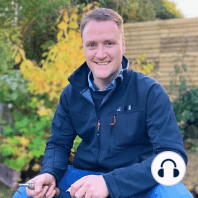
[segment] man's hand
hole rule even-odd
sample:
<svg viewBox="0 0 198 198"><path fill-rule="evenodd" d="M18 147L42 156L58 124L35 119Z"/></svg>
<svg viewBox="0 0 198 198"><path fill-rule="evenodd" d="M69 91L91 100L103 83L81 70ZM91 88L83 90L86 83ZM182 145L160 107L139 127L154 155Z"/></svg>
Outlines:
<svg viewBox="0 0 198 198"><path fill-rule="evenodd" d="M72 197L73 198L83 198L81 197L90 198L104 198L108 196L109 194L105 181L102 175L89 175L80 179L73 184L71 186L70 190L70 194Z"/></svg>
<svg viewBox="0 0 198 198"><path fill-rule="evenodd" d="M35 198L43 198L44 196L48 198L52 198L55 195L56 191L54 189L56 185L54 176L50 174L46 173L39 175L28 181L29 182L35 183L35 189L33 190L26 188L27 192L27 196L31 196ZM43 188L43 184L47 184L50 186L44 186Z"/></svg>

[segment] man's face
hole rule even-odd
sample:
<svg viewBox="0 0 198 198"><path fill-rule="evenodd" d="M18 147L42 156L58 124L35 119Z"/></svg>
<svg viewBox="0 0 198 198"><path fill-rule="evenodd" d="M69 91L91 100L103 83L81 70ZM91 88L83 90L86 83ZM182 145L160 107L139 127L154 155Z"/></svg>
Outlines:
<svg viewBox="0 0 198 198"><path fill-rule="evenodd" d="M121 36L121 31L115 22L111 21L91 21L86 24L83 32L82 37L84 53L88 67L92 71L94 78L94 82L104 81L104 82L109 84L118 73L121 67L122 56L124 55L125 51L125 42Z"/></svg>

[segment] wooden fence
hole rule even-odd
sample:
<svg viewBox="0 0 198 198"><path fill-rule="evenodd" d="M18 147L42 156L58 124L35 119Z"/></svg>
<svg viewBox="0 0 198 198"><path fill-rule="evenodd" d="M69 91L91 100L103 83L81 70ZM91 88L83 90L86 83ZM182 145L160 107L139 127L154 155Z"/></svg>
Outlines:
<svg viewBox="0 0 198 198"><path fill-rule="evenodd" d="M129 58L130 63L134 62L141 54L145 53L146 57L146 60L150 60L155 63L155 67L151 74L151 76L157 80L167 89L170 83L171 78L170 73L174 71L174 66L177 65L180 67L183 65L187 65L187 72L183 73L187 81L187 86L198 86L198 18L188 18L186 19L180 19L162 20L150 22L140 22L136 23L124 24L124 34L126 42L126 57ZM177 93L175 92L172 97L175 98ZM158 71L160 75L156 72Z"/></svg>

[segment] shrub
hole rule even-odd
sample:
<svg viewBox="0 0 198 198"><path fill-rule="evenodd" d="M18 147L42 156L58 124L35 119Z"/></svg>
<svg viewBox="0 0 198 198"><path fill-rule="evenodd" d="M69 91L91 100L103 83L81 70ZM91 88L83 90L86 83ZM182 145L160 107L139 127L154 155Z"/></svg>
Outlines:
<svg viewBox="0 0 198 198"><path fill-rule="evenodd" d="M173 107L180 130L181 133L184 138L186 137L185 135L185 131L188 125L190 125L195 124L198 120L198 88L196 87L186 87L188 88L183 88L179 90L179 97L172 103Z"/></svg>
<svg viewBox="0 0 198 198"><path fill-rule="evenodd" d="M46 52L42 54L43 58L39 64L32 60L27 59L26 52L21 44L14 42L11 48L12 52L15 56L15 63L20 65L20 71L12 70L7 70L0 76L0 102L10 107L13 119L13 123L4 123L5 127L2 133L0 133L0 151L1 159L3 163L18 171L28 170L30 161L36 161L35 158L40 159L44 153L46 143L50 135L51 123L55 111L62 91L67 84L67 78L84 60L79 29L77 22L79 19L77 14L78 10L77 8L72 8L68 10L65 9L60 11L60 14L55 25L57 33L57 41L54 45L45 44L41 46ZM81 140L78 136L74 141L74 145L72 150L74 153ZM39 171L41 165L37 163L33 167L34 171ZM84 12L86 12L96 4L92 4L84 8ZM75 58L77 54L78 59Z"/></svg>

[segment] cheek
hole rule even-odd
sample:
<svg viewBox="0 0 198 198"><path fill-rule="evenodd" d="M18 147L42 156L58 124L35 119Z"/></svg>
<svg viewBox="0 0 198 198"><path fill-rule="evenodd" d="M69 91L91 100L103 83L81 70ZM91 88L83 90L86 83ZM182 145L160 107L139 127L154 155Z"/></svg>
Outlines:
<svg viewBox="0 0 198 198"><path fill-rule="evenodd" d="M122 56L122 49L118 48L115 48L112 52L116 58L117 58L121 56Z"/></svg>
<svg viewBox="0 0 198 198"><path fill-rule="evenodd" d="M93 53L89 51L84 51L84 55L87 61L88 61L93 57Z"/></svg>

